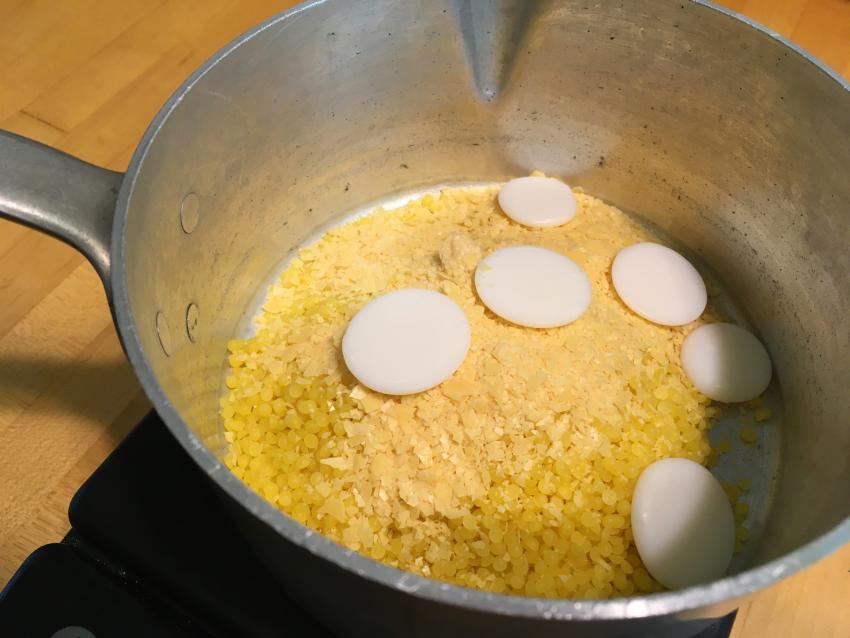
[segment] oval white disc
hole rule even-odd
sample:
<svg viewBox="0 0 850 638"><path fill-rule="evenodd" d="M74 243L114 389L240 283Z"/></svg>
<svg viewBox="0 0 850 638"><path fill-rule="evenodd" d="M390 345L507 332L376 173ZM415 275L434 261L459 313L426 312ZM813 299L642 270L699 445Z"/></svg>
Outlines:
<svg viewBox="0 0 850 638"><path fill-rule="evenodd" d="M395 395L413 394L434 387L451 376L463 362L470 344L470 329L466 316L460 307L448 297L435 291L420 289L404 289L383 294L366 304L350 321L342 341L342 352L346 365L359 382L377 392Z"/></svg>
<svg viewBox="0 0 850 638"><path fill-rule="evenodd" d="M639 478L634 491L631 510L632 528L635 544L642 561L654 578L669 589L679 589L711 581L721 576L729 566L733 554L735 541L735 524L733 511L728 499L717 479L704 467L688 459L668 458L656 462L647 467Z"/></svg>
<svg viewBox="0 0 850 638"><path fill-rule="evenodd" d="M577 201L569 186L554 178L539 176L528 176L510 180L501 187L498 197L499 205L508 217L521 224L531 227L549 227L561 225L571 220L576 215Z"/></svg>
<svg viewBox="0 0 850 638"><path fill-rule="evenodd" d="M768 353L760 341L748 331L736 325L728 323L714 323L701 326L688 335L681 346L681 358L684 371L699 391L714 400L727 403L748 401L761 395L769 384L772 374L772 367Z"/></svg>
<svg viewBox="0 0 850 638"><path fill-rule="evenodd" d="M591 285L587 276L575 262L560 253L534 246L514 246L498 250L485 257L476 268L475 277L476 290L483 303L495 314L513 323L534 328L548 328L565 325L575 320L585 312L591 300Z"/></svg>
<svg viewBox="0 0 850 638"><path fill-rule="evenodd" d="M707 294L705 285L699 273L690 262L674 250L660 244L645 242L626 247L617 254L612 265L612 280L617 293L625 304L638 315L658 324L672 326L683 325L695 320L701 315L707 305Z"/></svg>

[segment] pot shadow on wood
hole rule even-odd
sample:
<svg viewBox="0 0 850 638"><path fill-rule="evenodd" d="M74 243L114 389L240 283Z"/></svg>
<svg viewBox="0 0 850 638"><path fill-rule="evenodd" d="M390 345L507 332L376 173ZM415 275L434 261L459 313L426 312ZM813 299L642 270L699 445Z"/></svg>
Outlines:
<svg viewBox="0 0 850 638"><path fill-rule="evenodd" d="M127 427L110 428L115 422L130 419L139 420L150 408L131 367L123 357L101 357L69 363L58 358L37 358L12 355L0 355L0 430L10 427L17 421L25 418L28 427L33 418L47 429L52 420L74 421L84 426L97 426L113 433L117 441L124 437Z"/></svg>

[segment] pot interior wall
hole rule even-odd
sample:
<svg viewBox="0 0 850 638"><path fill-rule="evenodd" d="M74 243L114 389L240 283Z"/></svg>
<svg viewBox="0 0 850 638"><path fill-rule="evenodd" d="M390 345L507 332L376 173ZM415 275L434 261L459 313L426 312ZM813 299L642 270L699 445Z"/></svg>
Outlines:
<svg viewBox="0 0 850 638"><path fill-rule="evenodd" d="M772 517L756 563L780 554L820 535L850 514L850 392L850 283L849 180L850 93L816 66L766 35L712 9L688 2L491 2L440 1L342 0L321 3L269 25L210 70L174 105L143 160L130 201L125 235L126 271L131 308L145 354L168 399L200 438L220 456L224 446L217 410L226 357L225 343L247 324L247 314L287 254L319 226L387 194L453 181L503 180L538 168L651 221L711 267L744 307L770 350L784 397L781 470ZM198 203L198 226L189 234L181 227L180 206L192 192ZM156 313L164 317L172 351L166 357L157 338ZM186 312L191 302L200 309L195 342L186 333Z"/></svg>

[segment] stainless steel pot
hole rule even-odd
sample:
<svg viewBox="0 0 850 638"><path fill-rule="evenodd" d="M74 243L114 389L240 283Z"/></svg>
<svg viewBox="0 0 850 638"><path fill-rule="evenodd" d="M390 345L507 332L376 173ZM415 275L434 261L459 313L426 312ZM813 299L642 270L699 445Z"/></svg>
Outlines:
<svg viewBox="0 0 850 638"><path fill-rule="evenodd" d="M850 209L850 89L839 77L776 35L703 1L327 0L300 5L238 38L201 67L168 101L147 130L125 175L105 171L16 136L0 134L0 213L53 234L85 252L103 278L123 344L145 390L173 434L221 492L246 536L292 596L339 633L376 636L491 635L661 636L691 633L744 598L813 562L850 540ZM707 585L661 594L605 601L541 600L485 594L399 572L344 549L282 515L237 480L221 463L224 444L217 408L227 340L239 330L284 254L331 219L379 197L448 181L499 180L533 169L554 173L627 210L638 211L709 263L745 305L771 351L785 403L781 471L772 514L752 568Z"/></svg>

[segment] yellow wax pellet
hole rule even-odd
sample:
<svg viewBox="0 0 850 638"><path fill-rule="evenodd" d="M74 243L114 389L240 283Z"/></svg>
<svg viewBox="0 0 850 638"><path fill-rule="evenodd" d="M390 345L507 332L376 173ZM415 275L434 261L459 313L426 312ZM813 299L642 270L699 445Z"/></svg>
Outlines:
<svg viewBox="0 0 850 638"><path fill-rule="evenodd" d="M748 478L742 478L737 481L736 485L742 492L746 492L750 490L752 486L752 481Z"/></svg>
<svg viewBox="0 0 850 638"><path fill-rule="evenodd" d="M763 422L769 420L772 415L772 411L766 407L761 407L755 410L754 415L755 421L759 422Z"/></svg>
<svg viewBox="0 0 850 638"><path fill-rule="evenodd" d="M744 428L739 431L739 437L741 441L748 445L751 445L758 441L758 435L756 431L750 428Z"/></svg>

